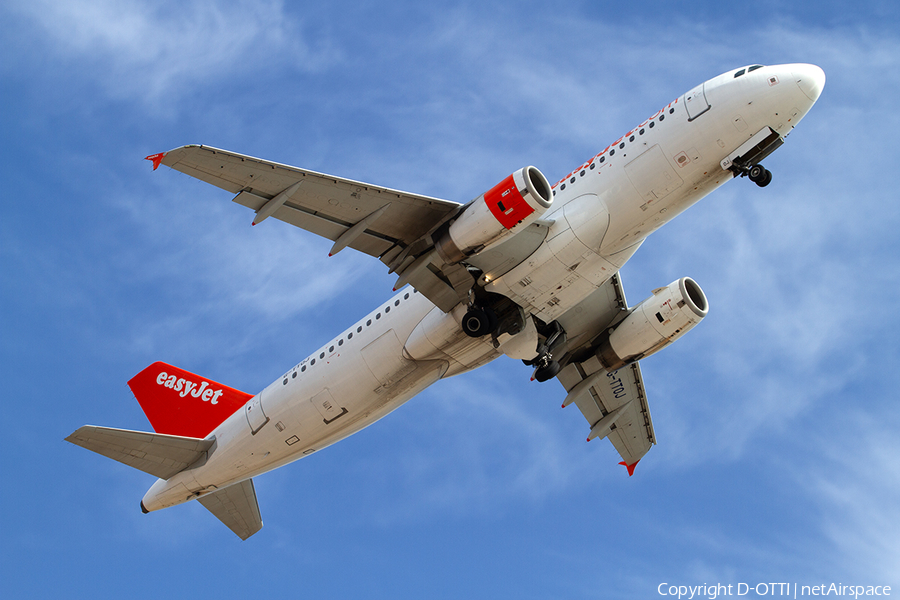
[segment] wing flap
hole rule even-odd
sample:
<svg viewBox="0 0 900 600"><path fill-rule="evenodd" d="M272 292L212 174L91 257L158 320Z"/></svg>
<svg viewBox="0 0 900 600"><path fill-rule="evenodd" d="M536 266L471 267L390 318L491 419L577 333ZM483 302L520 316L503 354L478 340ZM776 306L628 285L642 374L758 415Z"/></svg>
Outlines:
<svg viewBox="0 0 900 600"><path fill-rule="evenodd" d="M67 441L162 479L168 479L199 460L206 458L215 440L194 438L85 425L64 439Z"/></svg>
<svg viewBox="0 0 900 600"><path fill-rule="evenodd" d="M245 540L261 529L263 525L254 486L251 478L242 482L201 497L197 500L231 530L243 540Z"/></svg>
<svg viewBox="0 0 900 600"><path fill-rule="evenodd" d="M273 216L277 219L325 238L335 241L352 228L355 223L337 221L320 214L312 213L292 203L288 203L276 211ZM348 246L353 249L374 257L379 257L399 241L392 238L387 238L370 230L366 230L360 233Z"/></svg>

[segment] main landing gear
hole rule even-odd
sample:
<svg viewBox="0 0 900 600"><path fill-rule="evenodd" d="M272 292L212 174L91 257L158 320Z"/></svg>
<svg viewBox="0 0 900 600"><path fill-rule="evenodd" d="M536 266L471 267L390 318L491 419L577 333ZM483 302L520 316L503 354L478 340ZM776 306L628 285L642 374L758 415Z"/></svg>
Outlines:
<svg viewBox="0 0 900 600"><path fill-rule="evenodd" d="M498 336L507 333L511 335L517 335L525 327L525 314L521 308L510 300L502 295L472 290L468 305L468 309L461 321L461 327L466 335L473 338L478 338L490 335L495 348L499 347Z"/></svg>
<svg viewBox="0 0 900 600"><path fill-rule="evenodd" d="M538 346L538 354L536 358L529 361L523 361L527 365L536 367L535 368L531 379L540 382L548 381L557 375L561 369L561 365L558 361L554 360L552 352L563 344L566 340L566 334L562 327L558 322L554 321L548 326L550 331L542 332L542 334L546 333L546 339Z"/></svg>
<svg viewBox="0 0 900 600"><path fill-rule="evenodd" d="M493 310L476 306L472 306L464 316L461 323L463 331L469 336L475 338L481 337L494 331L498 325L498 319Z"/></svg>
<svg viewBox="0 0 900 600"><path fill-rule="evenodd" d="M537 360L536 366L531 379L540 382L544 382L549 380L556 376L561 369L561 366L558 361L552 359L552 355L548 353L539 357Z"/></svg>

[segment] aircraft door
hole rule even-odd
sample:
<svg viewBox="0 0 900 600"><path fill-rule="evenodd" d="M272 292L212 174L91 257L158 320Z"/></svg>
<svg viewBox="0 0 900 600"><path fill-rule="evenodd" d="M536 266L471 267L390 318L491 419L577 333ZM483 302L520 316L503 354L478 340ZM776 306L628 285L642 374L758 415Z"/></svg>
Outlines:
<svg viewBox="0 0 900 600"><path fill-rule="evenodd" d="M688 116L688 120L692 121L710 109L711 107L707 100L705 93L705 83L698 86L684 95L684 101Z"/></svg>
<svg viewBox="0 0 900 600"><path fill-rule="evenodd" d="M254 435L270 420L264 413L261 401L262 392L253 397L250 402L246 405L245 412L252 434Z"/></svg>
<svg viewBox="0 0 900 600"><path fill-rule="evenodd" d="M339 406L327 388L321 392L312 397L310 401L323 418L323 422L327 425L349 412L345 407Z"/></svg>

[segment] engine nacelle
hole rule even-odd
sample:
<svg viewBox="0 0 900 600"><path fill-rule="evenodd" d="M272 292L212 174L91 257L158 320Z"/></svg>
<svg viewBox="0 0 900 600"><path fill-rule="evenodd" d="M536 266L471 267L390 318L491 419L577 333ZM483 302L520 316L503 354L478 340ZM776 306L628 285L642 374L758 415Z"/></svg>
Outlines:
<svg viewBox="0 0 900 600"><path fill-rule="evenodd" d="M596 355L605 368L610 372L646 357L669 345L701 321L708 312L708 300L699 285L690 278L684 277L662 288L654 290L653 295L632 309L627 317L601 339Z"/></svg>
<svg viewBox="0 0 900 600"><path fill-rule="evenodd" d="M547 179L536 167L529 166L516 171L497 185L471 202L436 242L436 248L441 258L448 264L455 264L513 235L543 215L552 204L552 189Z"/></svg>

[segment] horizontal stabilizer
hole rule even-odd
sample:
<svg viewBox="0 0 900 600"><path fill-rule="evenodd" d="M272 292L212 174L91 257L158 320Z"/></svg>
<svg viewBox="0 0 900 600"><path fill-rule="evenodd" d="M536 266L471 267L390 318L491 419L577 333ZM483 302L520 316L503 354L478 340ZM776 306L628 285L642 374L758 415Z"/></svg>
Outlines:
<svg viewBox="0 0 900 600"><path fill-rule="evenodd" d="M201 459L206 457L207 453L214 443L214 439L202 439L92 426L83 426L66 438L67 441L162 479L167 479Z"/></svg>
<svg viewBox="0 0 900 600"><path fill-rule="evenodd" d="M245 540L261 529L263 525L252 479L248 479L242 482L201 497L198 501L243 540Z"/></svg>

